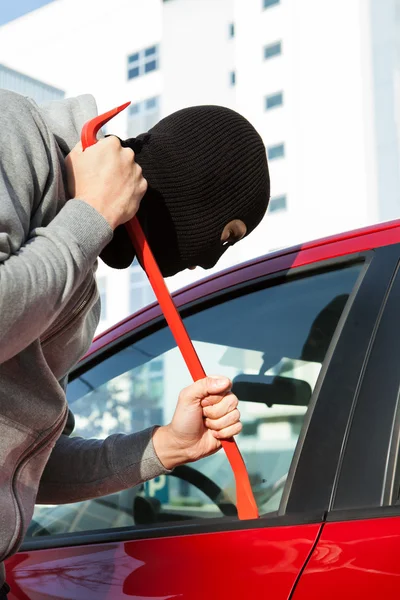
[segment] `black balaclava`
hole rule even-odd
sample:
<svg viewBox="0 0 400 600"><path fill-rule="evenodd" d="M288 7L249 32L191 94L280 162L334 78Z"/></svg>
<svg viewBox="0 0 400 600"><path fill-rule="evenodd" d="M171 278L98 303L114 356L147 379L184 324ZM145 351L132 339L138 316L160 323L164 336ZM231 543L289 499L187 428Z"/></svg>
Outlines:
<svg viewBox="0 0 400 600"><path fill-rule="evenodd" d="M220 239L225 226L232 220L239 219L245 223L248 235L261 221L268 207L270 192L269 174L264 143L254 127L242 116L228 108L217 106L197 106L180 110L163 119L146 133L121 142L122 146L134 149L136 162L141 166L148 185L148 190L143 198L137 215L163 276L170 276L191 266L212 268L227 248ZM131 264L136 254L124 226L116 228L112 242L99 255L112 268L125 268Z"/></svg>

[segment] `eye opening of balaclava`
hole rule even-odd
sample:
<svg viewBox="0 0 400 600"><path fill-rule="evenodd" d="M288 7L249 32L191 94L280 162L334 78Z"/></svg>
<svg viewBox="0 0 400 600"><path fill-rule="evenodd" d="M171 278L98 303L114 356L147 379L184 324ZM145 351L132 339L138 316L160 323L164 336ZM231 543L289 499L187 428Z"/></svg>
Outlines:
<svg viewBox="0 0 400 600"><path fill-rule="evenodd" d="M221 243L221 235L228 222L238 219L245 223L247 236L261 221L268 207L270 192L269 174L264 143L252 125L242 116L228 108L217 106L198 106L180 110L163 119L148 132L121 142L122 146L132 148L148 183L148 188L137 214L163 276L170 276L191 266L213 267L230 245ZM133 261L135 253L125 228L120 226L115 232L113 240L100 255L106 263L115 268L126 268Z"/></svg>

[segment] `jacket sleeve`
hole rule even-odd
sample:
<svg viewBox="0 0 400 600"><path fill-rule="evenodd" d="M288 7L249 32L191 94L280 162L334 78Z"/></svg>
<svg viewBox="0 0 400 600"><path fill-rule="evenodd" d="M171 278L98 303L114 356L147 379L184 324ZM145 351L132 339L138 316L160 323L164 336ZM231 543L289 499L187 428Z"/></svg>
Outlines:
<svg viewBox="0 0 400 600"><path fill-rule="evenodd" d="M156 455L152 441L153 427L137 433L131 434L114 434L103 440L69 437L64 434L60 437L55 446L42 476L37 497L37 504L61 504L82 501L121 491L162 474L170 473L162 464Z"/></svg>
<svg viewBox="0 0 400 600"><path fill-rule="evenodd" d="M41 210L41 200L48 184L51 145L56 143L47 130L40 114L30 102L21 96L2 93L0 104L0 341L0 363L7 361L40 337L55 319L85 277L103 248L112 239L112 229L104 218L92 207L80 200L70 200L46 226L31 229L32 218Z"/></svg>

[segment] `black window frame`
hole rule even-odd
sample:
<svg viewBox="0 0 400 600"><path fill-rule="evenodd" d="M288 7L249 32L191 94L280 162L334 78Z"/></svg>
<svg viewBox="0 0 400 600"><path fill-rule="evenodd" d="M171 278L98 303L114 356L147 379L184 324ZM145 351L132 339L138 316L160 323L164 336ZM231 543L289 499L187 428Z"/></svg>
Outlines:
<svg viewBox="0 0 400 600"><path fill-rule="evenodd" d="M189 303L180 309L183 318L235 297L301 277L358 263L364 263L339 323L326 357L293 458L280 510L263 516L257 520L243 521L228 517L166 525L140 526L64 534L28 539L22 544L21 551L131 540L196 533L224 531L324 522L340 460L340 450L356 392L349 395L345 411L340 412L339 427L328 435L331 423L327 424L326 417L330 402L329 381L337 378L338 364L344 365L349 372L349 361L338 355L338 346L348 355L357 350L362 367L379 312L380 304L363 315L363 300L370 291L371 284L382 295L388 282L375 250L348 255L335 259L323 260L303 266L267 274L250 281L244 282ZM166 326L164 318L158 317L152 321L131 331L82 361L71 373L70 380L82 375L86 370L134 342ZM339 449L339 454L328 452L329 464L324 464L324 477L303 480L304 471L321 475L318 454L315 450L321 442L326 442L326 437L334 449ZM353 334L355 321L364 322L365 329L361 345ZM341 373L342 386L346 387L346 377Z"/></svg>
<svg viewBox="0 0 400 600"><path fill-rule="evenodd" d="M395 265L391 282L385 298L365 369L364 377L359 387L357 401L348 425L340 471L335 487L330 508L329 520L334 521L400 515L400 463L399 459L400 445L400 313L399 309L400 289L400 243L379 250L379 254L387 257L387 264Z"/></svg>

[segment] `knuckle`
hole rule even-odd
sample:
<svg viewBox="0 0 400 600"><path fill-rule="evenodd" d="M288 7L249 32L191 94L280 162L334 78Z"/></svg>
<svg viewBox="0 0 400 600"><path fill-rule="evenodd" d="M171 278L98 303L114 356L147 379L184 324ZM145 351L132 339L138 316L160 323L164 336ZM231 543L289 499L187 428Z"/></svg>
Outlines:
<svg viewBox="0 0 400 600"><path fill-rule="evenodd" d="M212 386L213 382L213 378L207 376L206 378L202 380L203 384L207 387L207 389Z"/></svg>
<svg viewBox="0 0 400 600"><path fill-rule="evenodd" d="M218 404L214 404L212 407L213 418L217 418L216 419L223 417L226 413L221 405L217 403Z"/></svg>
<svg viewBox="0 0 400 600"><path fill-rule="evenodd" d="M111 146L116 147L120 147L120 140L114 135L110 135L109 137L105 138L104 142L105 141Z"/></svg>
<svg viewBox="0 0 400 600"><path fill-rule="evenodd" d="M213 421L212 420L208 420L207 422L207 426L208 428L213 430L216 431L219 429L217 424Z"/></svg>
<svg viewBox="0 0 400 600"><path fill-rule="evenodd" d="M203 409L203 410L206 417L209 418L214 419L216 416L215 411L213 406L208 406Z"/></svg>
<svg viewBox="0 0 400 600"><path fill-rule="evenodd" d="M234 395L230 395L229 400L229 410L232 411L236 409L238 405L238 400L236 396Z"/></svg>

